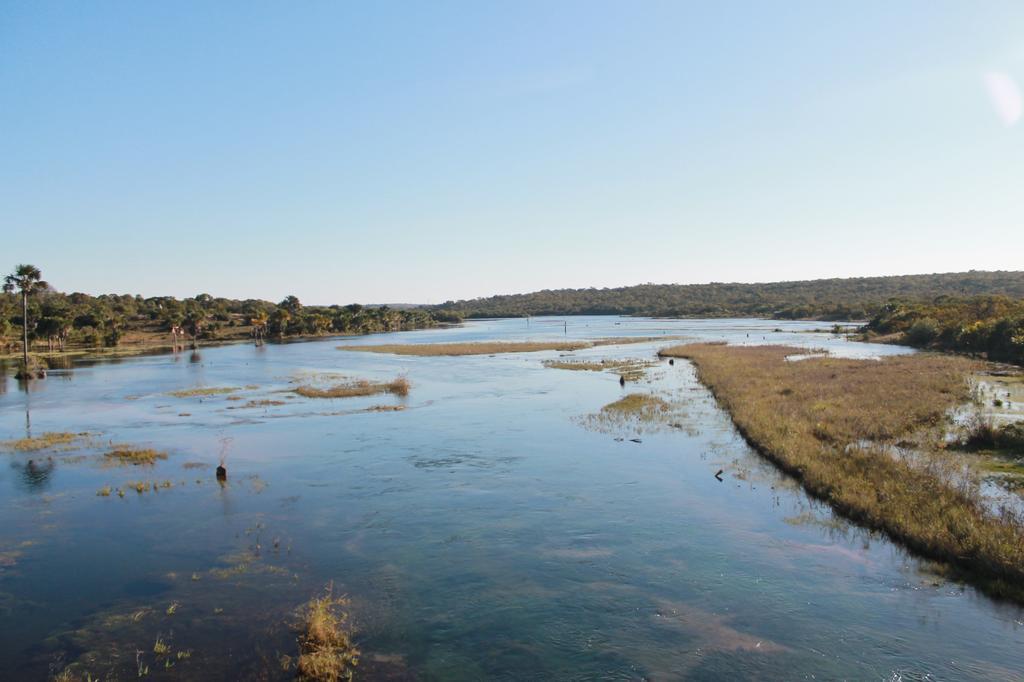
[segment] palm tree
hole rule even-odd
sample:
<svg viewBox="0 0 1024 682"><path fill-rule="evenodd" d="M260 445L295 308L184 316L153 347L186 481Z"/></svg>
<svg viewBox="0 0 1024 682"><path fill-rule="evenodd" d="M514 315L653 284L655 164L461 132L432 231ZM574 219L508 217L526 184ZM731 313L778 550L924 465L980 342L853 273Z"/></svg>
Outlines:
<svg viewBox="0 0 1024 682"><path fill-rule="evenodd" d="M14 274L6 275L3 290L7 293L20 292L22 299L23 355L23 371L27 373L29 368L28 359L28 311L27 304L29 295L45 290L50 287L46 282L41 280L41 272L35 265L21 264L16 267Z"/></svg>

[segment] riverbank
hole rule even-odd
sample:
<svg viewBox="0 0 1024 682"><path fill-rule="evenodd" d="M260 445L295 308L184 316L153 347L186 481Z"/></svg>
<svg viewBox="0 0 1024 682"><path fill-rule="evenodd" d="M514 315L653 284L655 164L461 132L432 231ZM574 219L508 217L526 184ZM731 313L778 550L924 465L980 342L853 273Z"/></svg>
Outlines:
<svg viewBox="0 0 1024 682"><path fill-rule="evenodd" d="M710 389L746 440L764 456L800 481L809 494L826 501L846 518L883 533L925 557L946 562L974 578L988 593L1020 600L1024 595L1024 523L1010 512L995 514L984 505L976 488L952 475L941 450L947 413L970 398L967 377L977 364L964 358L927 354L868 361L815 357L792 362L791 356L806 354L806 349L779 347L741 347L713 344L696 344L663 349L660 356L690 359L696 367L700 381ZM920 452L930 455L919 460L909 456L894 456L894 452Z"/></svg>

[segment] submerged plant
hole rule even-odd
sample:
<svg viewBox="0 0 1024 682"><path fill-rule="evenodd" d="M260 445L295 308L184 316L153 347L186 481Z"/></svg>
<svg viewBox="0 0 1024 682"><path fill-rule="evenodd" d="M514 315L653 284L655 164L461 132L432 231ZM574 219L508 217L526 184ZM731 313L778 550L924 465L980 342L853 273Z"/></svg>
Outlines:
<svg viewBox="0 0 1024 682"><path fill-rule="evenodd" d="M196 388L179 390L168 392L167 395L180 398L193 397L204 397L208 396L229 394L241 390L237 387L198 387Z"/></svg>

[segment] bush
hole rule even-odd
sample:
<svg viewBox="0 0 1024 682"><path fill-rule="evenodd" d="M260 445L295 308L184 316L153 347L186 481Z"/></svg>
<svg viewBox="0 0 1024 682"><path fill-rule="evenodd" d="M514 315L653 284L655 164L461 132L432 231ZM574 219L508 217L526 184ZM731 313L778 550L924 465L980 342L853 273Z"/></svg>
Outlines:
<svg viewBox="0 0 1024 682"><path fill-rule="evenodd" d="M931 318L923 318L913 323L906 332L907 340L911 345L918 346L927 346L939 336L940 330L938 322Z"/></svg>

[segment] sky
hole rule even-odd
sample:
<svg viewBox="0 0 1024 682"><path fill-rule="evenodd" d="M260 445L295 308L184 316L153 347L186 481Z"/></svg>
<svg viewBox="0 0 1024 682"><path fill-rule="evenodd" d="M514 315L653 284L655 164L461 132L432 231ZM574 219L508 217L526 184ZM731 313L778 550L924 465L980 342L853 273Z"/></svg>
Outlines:
<svg viewBox="0 0 1024 682"><path fill-rule="evenodd" d="M1024 268L1024 2L911 1L765 2L478 2L7 2L0 3L0 270L31 262L61 291L279 299L292 293L306 303L424 303L551 288L793 279Z"/></svg>

